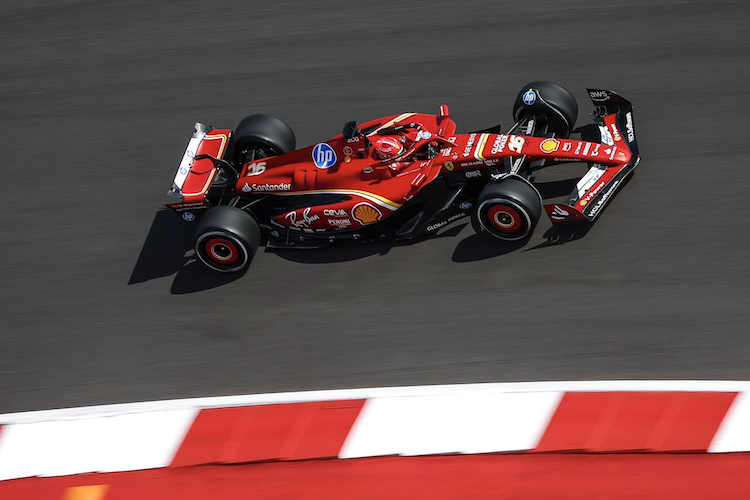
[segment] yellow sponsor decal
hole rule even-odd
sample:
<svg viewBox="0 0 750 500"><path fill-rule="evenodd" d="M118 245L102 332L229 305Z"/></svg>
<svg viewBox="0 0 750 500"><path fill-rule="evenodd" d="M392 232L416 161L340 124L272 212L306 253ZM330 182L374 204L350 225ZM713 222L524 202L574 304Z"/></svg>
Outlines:
<svg viewBox="0 0 750 500"><path fill-rule="evenodd" d="M556 152L559 147L559 141L552 139L546 139L540 143L540 148L543 152L548 153Z"/></svg>
<svg viewBox="0 0 750 500"><path fill-rule="evenodd" d="M356 205L352 211L352 215L356 220L362 224L370 224L376 222L382 218L382 213L375 207L367 203L361 203Z"/></svg>

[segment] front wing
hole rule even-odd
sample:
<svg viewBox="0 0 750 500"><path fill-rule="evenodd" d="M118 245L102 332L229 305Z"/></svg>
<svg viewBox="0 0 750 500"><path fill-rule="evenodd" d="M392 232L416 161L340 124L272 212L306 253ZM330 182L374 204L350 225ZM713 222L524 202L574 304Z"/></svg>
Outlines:
<svg viewBox="0 0 750 500"><path fill-rule="evenodd" d="M544 208L553 224L564 224L578 222L593 222L601 213L639 163L640 158L635 129L632 104L617 93L607 90L587 89L595 108L594 118L599 128L601 144L612 149L612 156L616 148L627 147L631 154L631 159L621 166L609 166L593 163L588 171L578 182L567 202L546 204Z"/></svg>

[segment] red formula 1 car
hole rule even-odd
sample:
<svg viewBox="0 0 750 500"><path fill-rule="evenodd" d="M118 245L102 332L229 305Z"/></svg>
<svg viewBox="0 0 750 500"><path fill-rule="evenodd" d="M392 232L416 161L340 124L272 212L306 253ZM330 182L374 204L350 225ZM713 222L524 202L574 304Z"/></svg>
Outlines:
<svg viewBox="0 0 750 500"><path fill-rule="evenodd" d="M598 132L596 141L569 140L579 112L575 98L565 88L550 82L532 82L519 92L513 108L515 123L506 133L500 133L500 127L459 135L446 105L436 114L405 113L361 123L348 122L341 133L327 141L296 150L296 136L287 124L269 115L253 115L243 119L234 132L197 123L169 193L181 201L167 205L188 222L197 222L195 248L200 261L219 272L242 272L250 263L264 235L267 247L314 248L341 241L403 240L423 237L462 217L471 216L475 227L507 242L530 237L544 209L554 225L594 221L639 162L632 104L611 90L587 90L596 110L591 115ZM530 175L536 170L567 162L588 162L589 168L565 202L545 204Z"/></svg>

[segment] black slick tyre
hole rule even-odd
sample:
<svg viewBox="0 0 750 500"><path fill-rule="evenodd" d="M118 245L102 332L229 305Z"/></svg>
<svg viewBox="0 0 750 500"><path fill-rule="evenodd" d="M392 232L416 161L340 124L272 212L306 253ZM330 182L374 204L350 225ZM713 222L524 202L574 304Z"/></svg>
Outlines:
<svg viewBox="0 0 750 500"><path fill-rule="evenodd" d="M234 132L234 157L235 165L241 167L244 163L262 158L284 154L296 150L296 138L292 129L282 120L271 115L263 114L255 114L247 117L240 122Z"/></svg>
<svg viewBox="0 0 750 500"><path fill-rule="evenodd" d="M227 273L244 271L250 264L259 246L261 231L257 221L250 215L235 207L225 206L219 206L209 210L202 218L196 231L195 248L196 254L201 262L212 270Z"/></svg>
<svg viewBox="0 0 750 500"><path fill-rule="evenodd" d="M519 121L524 117L532 117L542 124L546 124L549 132L553 133L558 137L567 138L575 126L578 113L578 106L575 97L565 88L555 83L543 81L536 81L528 84L521 89L514 103L513 110L514 120Z"/></svg>
<svg viewBox="0 0 750 500"><path fill-rule="evenodd" d="M475 216L482 230L501 240L508 241L517 241L530 237L534 230L540 218L542 209L540 196L536 190L528 183L518 178L510 178L497 183L490 183L484 188L479 197Z"/></svg>

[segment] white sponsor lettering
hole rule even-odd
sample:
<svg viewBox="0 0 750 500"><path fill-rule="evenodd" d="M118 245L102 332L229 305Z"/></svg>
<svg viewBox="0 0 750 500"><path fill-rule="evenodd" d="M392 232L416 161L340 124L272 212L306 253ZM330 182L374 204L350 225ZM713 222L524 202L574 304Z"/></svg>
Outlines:
<svg viewBox="0 0 750 500"><path fill-rule="evenodd" d="M591 143L586 143L582 153L583 156L586 156L588 153L590 149L591 145Z"/></svg>
<svg viewBox="0 0 750 500"><path fill-rule="evenodd" d="M592 100L597 101L606 101L609 97L609 93L606 91L590 91L589 93Z"/></svg>
<svg viewBox="0 0 750 500"><path fill-rule="evenodd" d="M474 171L469 171L465 173L466 178L472 178L481 177L482 175L481 171L477 170L472 170Z"/></svg>
<svg viewBox="0 0 750 500"><path fill-rule="evenodd" d="M588 214L592 217L603 207L607 200L613 193L620 181L615 181L609 189L608 191L603 194L601 198L597 203L591 210Z"/></svg>
<svg viewBox="0 0 750 500"><path fill-rule="evenodd" d="M458 219L466 216L466 212L462 212L452 216L448 219L434 224L427 227L427 231L433 231L438 229Z"/></svg>
<svg viewBox="0 0 750 500"><path fill-rule="evenodd" d="M565 152L569 152L572 148L572 143L570 142L565 142L564 144L563 142L562 151Z"/></svg>
<svg viewBox="0 0 750 500"><path fill-rule="evenodd" d="M315 221L320 219L320 215L314 215L310 216L311 207L307 207L302 213L302 217L298 220L298 215L296 211L292 211L285 216L285 219L288 219L291 225L296 228L306 228L311 223Z"/></svg>
<svg viewBox="0 0 750 500"><path fill-rule="evenodd" d="M612 134L614 138L615 141L619 141L621 140L621 136L617 127L615 124L611 124Z"/></svg>
<svg viewBox="0 0 750 500"><path fill-rule="evenodd" d="M606 184L605 182L602 182L598 185L588 193L581 200L581 206L584 206L590 202L601 190Z"/></svg>
<svg viewBox="0 0 750 500"><path fill-rule="evenodd" d="M495 154L503 152L505 147L508 140L508 135L504 134L500 134L502 135L498 135L493 144L490 154Z"/></svg>
<svg viewBox="0 0 750 500"><path fill-rule="evenodd" d="M574 153L576 155L580 154L581 149L582 145L582 142L579 141L577 145L576 149Z"/></svg>
<svg viewBox="0 0 750 500"><path fill-rule="evenodd" d="M626 125L627 139L630 144L635 141L634 125L633 123L631 111L626 114Z"/></svg>
<svg viewBox="0 0 750 500"><path fill-rule="evenodd" d="M346 211L342 209L324 209L323 211L323 215L326 216L341 217L345 217L348 215Z"/></svg>
<svg viewBox="0 0 750 500"><path fill-rule="evenodd" d="M348 219L329 219L328 221L329 225L341 228L343 227L347 227L351 225L351 220L347 218Z"/></svg>
<svg viewBox="0 0 750 500"><path fill-rule="evenodd" d="M463 154L464 157L468 157L470 154L471 150L476 138L477 133L472 133L469 137L467 144L464 149Z"/></svg>
<svg viewBox="0 0 750 500"><path fill-rule="evenodd" d="M398 174L397 173L396 177L400 177L412 174L420 171L420 168L415 168Z"/></svg>
<svg viewBox="0 0 750 500"><path fill-rule="evenodd" d="M291 190L291 184L282 183L278 184L254 184L251 186L246 182L242 188L242 192L255 192L278 191L287 191Z"/></svg>

